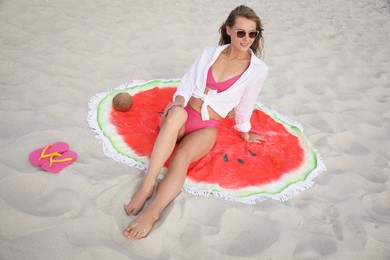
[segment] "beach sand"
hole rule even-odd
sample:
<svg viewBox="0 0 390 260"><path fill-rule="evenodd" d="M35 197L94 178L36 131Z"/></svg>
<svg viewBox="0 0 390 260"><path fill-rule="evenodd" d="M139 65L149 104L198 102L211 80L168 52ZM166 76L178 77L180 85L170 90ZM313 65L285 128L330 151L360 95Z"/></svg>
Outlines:
<svg viewBox="0 0 390 260"><path fill-rule="evenodd" d="M96 1L21 0L0 2L0 134L0 259L344 259L390 259L390 69L390 2L385 0L339 1L334 0L288 1L252 0L244 1ZM88 102L94 94L136 79L180 78L204 47L217 44L219 27L232 9L243 2L258 12L264 23L265 56L270 72L259 99L267 106L301 123L307 136L321 155L328 169L315 179L315 185L286 202L270 200L254 205L229 202L220 198L195 196L183 192L166 210L147 238L136 242L125 238L120 233L133 218L124 214L123 204L128 200L144 177L140 171L117 162L104 155L101 144L87 124ZM66 141L79 156L78 160L58 174L47 173L28 163L29 152L56 141Z"/></svg>

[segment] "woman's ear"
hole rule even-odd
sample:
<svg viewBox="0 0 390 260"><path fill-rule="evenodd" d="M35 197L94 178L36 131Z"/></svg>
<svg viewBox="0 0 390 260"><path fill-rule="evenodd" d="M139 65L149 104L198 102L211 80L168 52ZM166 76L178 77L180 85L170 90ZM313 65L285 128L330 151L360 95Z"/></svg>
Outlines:
<svg viewBox="0 0 390 260"><path fill-rule="evenodd" d="M232 28L226 25L226 31L227 35L231 36L231 34Z"/></svg>

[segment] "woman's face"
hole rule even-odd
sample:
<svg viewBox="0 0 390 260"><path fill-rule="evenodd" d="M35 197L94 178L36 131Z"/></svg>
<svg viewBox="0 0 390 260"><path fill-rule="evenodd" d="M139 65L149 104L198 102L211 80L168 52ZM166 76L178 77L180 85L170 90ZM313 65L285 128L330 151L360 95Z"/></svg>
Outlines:
<svg viewBox="0 0 390 260"><path fill-rule="evenodd" d="M248 51L248 50L254 41L255 39L254 37L253 39L249 37L249 33L252 32L256 31L256 23L253 21L244 17L238 16L237 18L236 16L235 24L231 27L227 26L227 33L231 38L231 44L236 48L241 51ZM244 37L240 38L237 35L237 31L241 31L241 35L243 30L246 32Z"/></svg>

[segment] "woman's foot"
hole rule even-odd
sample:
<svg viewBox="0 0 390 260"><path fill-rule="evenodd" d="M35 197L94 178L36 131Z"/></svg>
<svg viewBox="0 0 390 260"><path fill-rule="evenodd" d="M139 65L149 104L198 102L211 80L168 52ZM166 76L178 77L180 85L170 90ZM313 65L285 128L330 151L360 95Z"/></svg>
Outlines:
<svg viewBox="0 0 390 260"><path fill-rule="evenodd" d="M126 237L132 239L140 239L146 237L150 232L154 224L158 219L160 214L159 211L155 211L150 207L148 207L145 211L140 214L134 221L130 223L124 231L123 234Z"/></svg>
<svg viewBox="0 0 390 260"><path fill-rule="evenodd" d="M129 203L125 204L124 207L125 212L129 215L137 215L143 207L147 199L148 199L152 196L155 184L144 180L141 186L132 197Z"/></svg>

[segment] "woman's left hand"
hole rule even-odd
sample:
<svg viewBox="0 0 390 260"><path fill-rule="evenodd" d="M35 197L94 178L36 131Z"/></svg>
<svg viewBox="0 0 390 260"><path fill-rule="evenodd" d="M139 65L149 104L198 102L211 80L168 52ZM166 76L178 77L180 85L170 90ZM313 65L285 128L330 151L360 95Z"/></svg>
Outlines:
<svg viewBox="0 0 390 260"><path fill-rule="evenodd" d="M265 138L260 136L260 135L248 133L241 132L241 138L242 138L248 142L252 143L256 143L265 142L267 141Z"/></svg>

